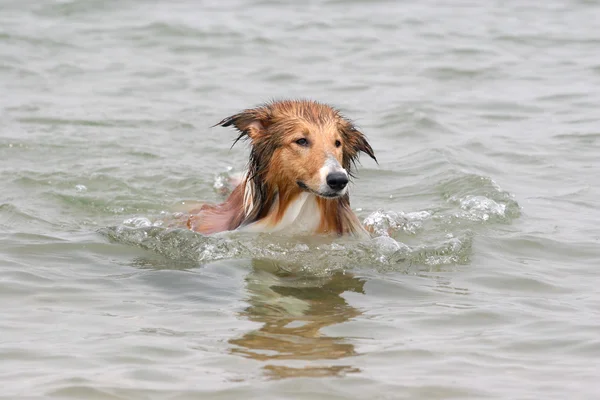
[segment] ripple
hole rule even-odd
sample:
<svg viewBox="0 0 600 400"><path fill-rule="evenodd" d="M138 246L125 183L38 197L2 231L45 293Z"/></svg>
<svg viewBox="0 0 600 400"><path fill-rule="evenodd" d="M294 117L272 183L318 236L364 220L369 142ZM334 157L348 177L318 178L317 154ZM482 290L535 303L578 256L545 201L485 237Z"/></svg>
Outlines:
<svg viewBox="0 0 600 400"><path fill-rule="evenodd" d="M506 217L506 205L504 204L498 203L484 196L476 196L468 195L458 200L458 201L462 210L466 211L466 218L477 220L486 221L490 219L490 217L497 217L497 219L502 220ZM451 199L454 201L457 199Z"/></svg>
<svg viewBox="0 0 600 400"><path fill-rule="evenodd" d="M106 228L100 231L111 241L145 248L171 259L203 264L226 259L261 259L274 260L295 270L303 270L318 274L343 269L370 268L408 272L414 265L418 268L439 268L470 263L474 236L471 226L494 222L509 223L520 215L520 208L513 195L505 191L489 177L473 174L457 174L457 177L445 180L438 185L447 206L409 212L378 209L364 219L364 226L371 231L373 236L370 240L359 242L346 238L304 237L281 237L268 234L252 235L228 232L212 236L204 236L187 230L173 229L163 226L163 220L180 217L180 213L171 214L163 211L155 217L137 216L126 219L121 225ZM226 195L230 190L234 175L230 168L214 177L213 188L217 194Z"/></svg>
<svg viewBox="0 0 600 400"><path fill-rule="evenodd" d="M425 73L435 79L453 81L459 79L466 79L483 78L497 73L497 69L489 67L479 68L462 68L446 66L439 66L425 69Z"/></svg>
<svg viewBox="0 0 600 400"><path fill-rule="evenodd" d="M450 237L446 240L442 242L427 246L423 246L413 249L411 261L418 264L423 264L428 266L437 267L446 265L469 264L472 251L472 235L467 233L459 237Z"/></svg>
<svg viewBox="0 0 600 400"><path fill-rule="evenodd" d="M212 236L205 236L188 230L164 228L160 219L153 221L144 217L127 218L122 225L101 229L100 233L107 237L110 241L140 247L160 254L170 259L182 261L190 261L202 264L225 259L263 259L276 261L294 270L304 270L315 274L328 273L332 271L367 267L376 269L406 271L412 266L441 266L467 263L471 253L471 237L463 233L459 236L447 235L441 239L412 247L393 238L387 232L390 222L398 224L388 215L380 211L368 219L382 234L364 242L348 238L308 237L283 237L266 234L253 235L229 232ZM426 213L404 214L400 221L413 221L401 226L409 230L418 225ZM398 216L397 212L390 215Z"/></svg>
<svg viewBox="0 0 600 400"><path fill-rule="evenodd" d="M494 181L488 177L472 174L468 174L463 176L446 181L440 185L443 197L450 203L456 204L460 207L460 211L456 212L449 217L453 218L465 219L473 221L509 223L520 216L520 207L512 194L505 191Z"/></svg>
<svg viewBox="0 0 600 400"><path fill-rule="evenodd" d="M0 129L0 273L2 385L4 396L48 396L76 398L365 398L564 398L596 395L599 356L597 266L600 262L597 196L599 132L595 108L600 67L596 21L600 7L596 0L545 3L427 2L324 0L280 7L275 0L172 2L73 0L42 2L8 0L0 13L0 81L8 94L2 98ZM175 216L170 205L190 201L217 201L231 191L232 170L248 162L243 145L230 150L232 131L207 129L224 116L274 97L307 97L336 104L362 126L381 163L366 163L352 192L352 205L372 234L371 238L292 237L234 232L207 237L185 230L170 229L164 221Z"/></svg>
<svg viewBox="0 0 600 400"><path fill-rule="evenodd" d="M51 226L52 223L31 213L29 213L20 209L12 204L7 203L3 204L0 204L0 230L10 231L16 227L21 227L36 224L41 224Z"/></svg>
<svg viewBox="0 0 600 400"><path fill-rule="evenodd" d="M187 38L205 38L207 37L215 39L241 39L244 37L241 33L233 31L203 29L198 26L194 27L182 24L178 24L159 22L154 22L149 24L135 28L131 32L142 33L141 37L151 36L156 37Z"/></svg>
<svg viewBox="0 0 600 400"><path fill-rule="evenodd" d="M0 41L10 43L16 43L20 45L26 44L39 47L45 49L73 49L78 48L70 43L68 43L54 40L48 37L41 36L39 37L4 33L0 33Z"/></svg>
<svg viewBox="0 0 600 400"><path fill-rule="evenodd" d="M378 210L367 217L363 222L364 225L375 234L380 236L387 235L391 232L401 230L406 233L415 234L422 228L425 220L429 219L433 215L427 211L422 211L409 213L389 211Z"/></svg>

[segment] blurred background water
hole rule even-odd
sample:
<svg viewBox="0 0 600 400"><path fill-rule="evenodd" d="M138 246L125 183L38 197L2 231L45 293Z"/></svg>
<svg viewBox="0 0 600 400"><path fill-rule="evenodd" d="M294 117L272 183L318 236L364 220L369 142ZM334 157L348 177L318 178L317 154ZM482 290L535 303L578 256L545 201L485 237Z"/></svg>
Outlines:
<svg viewBox="0 0 600 400"><path fill-rule="evenodd" d="M266 0L228 1L1 1L0 6L0 297L0 382L3 396L92 399L354 399L436 399L455 398L532 399L597 398L600 393L599 209L600 91L600 2L592 0L507 1L395 1L325 0L289 4ZM350 193L354 210L376 233L371 241L234 235L206 238L191 232L167 230L158 223L182 200L221 201L224 177L243 168L248 154L243 145L229 149L235 132L209 126L237 111L274 98L307 97L337 106L366 133L381 164L365 158Z"/></svg>

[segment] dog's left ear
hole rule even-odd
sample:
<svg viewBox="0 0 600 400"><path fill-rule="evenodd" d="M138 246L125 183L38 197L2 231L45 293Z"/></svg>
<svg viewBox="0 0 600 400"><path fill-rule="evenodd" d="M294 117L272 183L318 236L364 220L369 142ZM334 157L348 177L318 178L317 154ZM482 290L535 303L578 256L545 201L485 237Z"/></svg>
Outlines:
<svg viewBox="0 0 600 400"><path fill-rule="evenodd" d="M365 153L370 157L377 163L378 162L375 156L372 148L368 142L364 134L353 127L345 130L346 139L349 144L351 148L357 156L357 152L361 151Z"/></svg>
<svg viewBox="0 0 600 400"><path fill-rule="evenodd" d="M378 162L374 154L374 152L372 148L366 139L366 137L361 133L360 132L360 137L357 149L365 153L370 157L377 163L379 163Z"/></svg>
<svg viewBox="0 0 600 400"><path fill-rule="evenodd" d="M256 140L266 129L268 121L268 114L262 108L250 109L226 118L213 126L219 126L228 127L232 125L241 133L235 140L234 145L245 136L249 137L252 140Z"/></svg>

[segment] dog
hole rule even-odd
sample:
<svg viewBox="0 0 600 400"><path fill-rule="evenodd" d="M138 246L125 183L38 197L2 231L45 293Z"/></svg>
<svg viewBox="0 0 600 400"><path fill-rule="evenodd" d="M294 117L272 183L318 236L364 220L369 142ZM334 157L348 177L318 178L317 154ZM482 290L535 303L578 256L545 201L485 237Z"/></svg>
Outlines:
<svg viewBox="0 0 600 400"><path fill-rule="evenodd" d="M363 236L368 234L350 207L348 186L361 151L377 162L372 148L365 137L352 122L331 106L311 100L282 100L269 103L239 113L224 119L213 126L234 127L239 133L232 146L242 139L250 140L251 148L247 172L225 201L217 205L205 204L198 208L190 210L186 224L189 229L207 235L227 231L260 232L288 232L294 234L314 234Z"/></svg>

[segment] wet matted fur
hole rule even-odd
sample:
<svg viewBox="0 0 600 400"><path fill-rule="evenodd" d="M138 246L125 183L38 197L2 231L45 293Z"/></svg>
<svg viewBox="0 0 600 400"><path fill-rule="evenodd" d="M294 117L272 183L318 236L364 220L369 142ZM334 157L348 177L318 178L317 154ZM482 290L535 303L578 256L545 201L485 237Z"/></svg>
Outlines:
<svg viewBox="0 0 600 400"><path fill-rule="evenodd" d="M356 162L361 151L376 160L373 150L362 133L356 128L352 122L331 106L310 100L283 100L248 109L220 121L216 126L235 127L239 133L233 144L242 139L249 139L251 147L247 172L242 180L223 203L215 205L205 204L199 208L191 211L187 224L190 229L206 234L235 230L262 232L284 231L321 234L364 234L364 229L351 209L346 184L349 177L353 177ZM340 178L340 182L331 181L332 174Z"/></svg>

